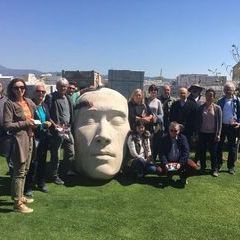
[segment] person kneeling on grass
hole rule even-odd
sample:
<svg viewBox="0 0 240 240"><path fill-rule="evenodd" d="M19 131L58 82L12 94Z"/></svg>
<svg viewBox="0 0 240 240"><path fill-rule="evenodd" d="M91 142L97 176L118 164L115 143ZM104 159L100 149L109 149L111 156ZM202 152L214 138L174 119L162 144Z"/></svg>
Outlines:
<svg viewBox="0 0 240 240"><path fill-rule="evenodd" d="M143 122L139 121L137 121L135 125L134 129L130 134L128 138L127 143L130 153L130 155L134 158L128 161L128 165L133 173L139 178L143 178L145 174L150 173L158 173L158 168L154 163L152 160L152 157L150 145L150 132L146 130Z"/></svg>
<svg viewBox="0 0 240 240"><path fill-rule="evenodd" d="M179 174L180 178L180 183L184 185L187 184L186 173L187 166L197 169L197 165L191 160L189 160L189 145L187 139L185 135L181 134L181 126L179 123L175 122L171 122L169 126L169 133L163 136L159 145L159 155L163 171L164 172L166 172L168 177L171 178L173 174Z"/></svg>

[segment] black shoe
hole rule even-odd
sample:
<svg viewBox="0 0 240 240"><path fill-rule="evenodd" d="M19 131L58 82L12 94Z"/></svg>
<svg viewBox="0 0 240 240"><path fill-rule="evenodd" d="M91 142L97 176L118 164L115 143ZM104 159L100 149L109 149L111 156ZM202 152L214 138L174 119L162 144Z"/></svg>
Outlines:
<svg viewBox="0 0 240 240"><path fill-rule="evenodd" d="M206 171L206 169L204 168L200 168L199 173L201 175L205 175Z"/></svg>
<svg viewBox="0 0 240 240"><path fill-rule="evenodd" d="M184 177L180 177L180 179L179 180L182 185L187 185L188 183L187 179Z"/></svg>
<svg viewBox="0 0 240 240"><path fill-rule="evenodd" d="M64 182L60 177L56 176L56 178L55 176L53 182L58 185L64 185Z"/></svg>
<svg viewBox="0 0 240 240"><path fill-rule="evenodd" d="M46 185L42 185L44 186L38 186L39 191L46 193L50 192L49 191Z"/></svg>

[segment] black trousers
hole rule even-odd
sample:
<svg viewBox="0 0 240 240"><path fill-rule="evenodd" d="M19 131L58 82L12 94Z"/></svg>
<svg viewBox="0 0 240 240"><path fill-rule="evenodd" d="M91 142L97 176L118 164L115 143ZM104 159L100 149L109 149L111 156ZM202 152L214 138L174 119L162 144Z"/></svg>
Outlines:
<svg viewBox="0 0 240 240"><path fill-rule="evenodd" d="M218 145L217 155L220 167L222 165L223 161L223 148L226 137L227 139L228 157L227 161L227 165L228 169L232 168L235 166L235 162L237 158L237 150L238 152L237 145L237 141L238 133L239 129L235 128L232 126L228 124L223 124L222 126L222 130L219 144Z"/></svg>
<svg viewBox="0 0 240 240"><path fill-rule="evenodd" d="M218 142L215 141L215 133L199 133L199 146L198 144L199 150L199 158L201 166L201 169L205 169L206 167L206 153L208 149L210 153L211 164L211 168L213 171L217 171L218 169L218 161L217 154Z"/></svg>

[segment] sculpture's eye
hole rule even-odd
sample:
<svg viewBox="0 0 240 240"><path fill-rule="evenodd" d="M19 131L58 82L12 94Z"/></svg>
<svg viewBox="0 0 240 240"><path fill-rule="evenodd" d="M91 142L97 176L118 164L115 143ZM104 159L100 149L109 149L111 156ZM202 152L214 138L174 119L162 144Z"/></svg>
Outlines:
<svg viewBox="0 0 240 240"><path fill-rule="evenodd" d="M88 111L84 113L84 115L80 117L81 119L82 125L90 125L96 123L96 112L94 111Z"/></svg>
<svg viewBox="0 0 240 240"><path fill-rule="evenodd" d="M115 116L110 120L111 122L111 124L116 125L116 126L124 124L126 122L126 118L121 116Z"/></svg>
<svg viewBox="0 0 240 240"><path fill-rule="evenodd" d="M89 118L86 120L86 124L94 124L95 123L95 119L93 118Z"/></svg>

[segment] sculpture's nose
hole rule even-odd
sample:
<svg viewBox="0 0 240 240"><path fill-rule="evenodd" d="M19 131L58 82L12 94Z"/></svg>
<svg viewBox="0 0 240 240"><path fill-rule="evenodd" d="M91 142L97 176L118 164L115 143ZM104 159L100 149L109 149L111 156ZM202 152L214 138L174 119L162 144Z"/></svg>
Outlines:
<svg viewBox="0 0 240 240"><path fill-rule="evenodd" d="M109 122L108 122L106 118L104 116L104 119L103 117L99 123L98 129L98 133L95 138L97 143L100 144L106 145L110 144L112 140L110 136L110 131L111 131Z"/></svg>
<svg viewBox="0 0 240 240"><path fill-rule="evenodd" d="M97 135L99 136L96 136L96 142L100 144L107 145L111 142L111 139L106 136L101 135Z"/></svg>

